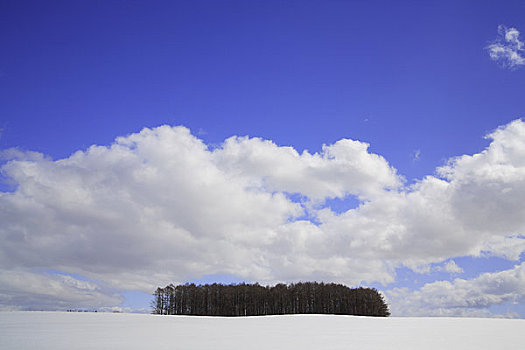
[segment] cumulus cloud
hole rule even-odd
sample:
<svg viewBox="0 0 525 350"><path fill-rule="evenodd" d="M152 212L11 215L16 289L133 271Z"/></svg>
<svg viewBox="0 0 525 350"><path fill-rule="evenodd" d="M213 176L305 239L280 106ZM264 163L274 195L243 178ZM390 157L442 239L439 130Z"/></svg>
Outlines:
<svg viewBox="0 0 525 350"><path fill-rule="evenodd" d="M464 272L464 271L461 267L456 264L454 260L451 260L444 265L445 266L439 267L436 269L439 271L444 271L453 274L458 274Z"/></svg>
<svg viewBox="0 0 525 350"><path fill-rule="evenodd" d="M259 138L233 137L211 149L184 127L164 126L117 138L110 146L93 146L63 159L54 160L38 153L4 150L2 174L17 185L15 192L0 193L0 265L4 271L50 269L83 275L115 288L151 292L156 286L180 282L207 274L228 274L265 283L280 281L315 280L335 281L355 285L362 281L387 283L395 281L395 268L403 266L422 271L432 263L439 264L457 256L498 256L516 260L525 249L524 231L525 197L525 122L517 120L490 133L491 144L479 154L459 156L438 169L436 176L428 176L409 187L384 157L369 152L367 143L345 139L324 147L317 153L301 152ZM321 205L327 198L359 197L360 206L338 214Z"/></svg>
<svg viewBox="0 0 525 350"><path fill-rule="evenodd" d="M501 24L498 28L499 37L491 44L486 47L488 51L491 59L495 61L503 67L508 68L515 68L519 66L525 65L525 61L524 42L519 39L520 32L515 27L508 28L502 25Z"/></svg>
<svg viewBox="0 0 525 350"><path fill-rule="evenodd" d="M402 179L396 174L396 170L390 166L383 157L368 152L369 145L362 142L346 139L341 140L332 145L323 145L322 152L313 154L305 151L301 154L291 147L280 147L270 141L257 138L239 137L233 137L225 141L223 147L214 151L218 166L223 170L244 180L248 179L256 186L262 186L272 191L299 193L313 199L344 197L348 194L360 196L369 199L376 195L380 195L386 188L393 189L398 188L402 183Z"/></svg>
<svg viewBox="0 0 525 350"><path fill-rule="evenodd" d="M507 303L520 303L525 301L525 262L509 270L493 273L485 273L476 278L468 280L458 278L453 281L439 281L426 284L420 290L412 291L405 288L397 288L386 293L391 302L393 314L400 316L478 316L483 317L491 315L487 308L491 306Z"/></svg>

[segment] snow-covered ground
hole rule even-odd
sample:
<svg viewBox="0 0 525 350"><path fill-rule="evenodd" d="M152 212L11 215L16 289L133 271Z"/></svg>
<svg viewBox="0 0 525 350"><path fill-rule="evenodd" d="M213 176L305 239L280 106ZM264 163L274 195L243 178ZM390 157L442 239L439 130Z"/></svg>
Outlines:
<svg viewBox="0 0 525 350"><path fill-rule="evenodd" d="M377 318L323 315L295 315L237 318L177 316L160 316L139 314L83 313L38 312L0 312L0 349L197 349L298 349L302 350L313 349L441 349L523 349L525 345L525 320L454 318Z"/></svg>

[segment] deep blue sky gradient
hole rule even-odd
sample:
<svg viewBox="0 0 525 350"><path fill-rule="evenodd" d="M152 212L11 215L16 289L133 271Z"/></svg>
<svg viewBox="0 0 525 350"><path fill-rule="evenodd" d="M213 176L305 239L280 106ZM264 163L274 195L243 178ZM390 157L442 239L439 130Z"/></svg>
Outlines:
<svg viewBox="0 0 525 350"><path fill-rule="evenodd" d="M524 71L504 71L488 58L484 48L495 36L498 24L524 27L525 1L506 1L504 5L494 1L327 1L45 1L3 1L0 5L0 100L0 148L17 147L44 152L56 159L93 144L110 144L115 137L162 124L185 125L209 143L218 143L232 135L247 135L268 138L279 144L317 151L322 145L345 137L370 142L372 151L382 155L410 180L430 173L448 157L477 152L488 143L481 137L497 126L522 116L525 105L523 94ZM411 157L419 149L420 162L414 162Z"/></svg>

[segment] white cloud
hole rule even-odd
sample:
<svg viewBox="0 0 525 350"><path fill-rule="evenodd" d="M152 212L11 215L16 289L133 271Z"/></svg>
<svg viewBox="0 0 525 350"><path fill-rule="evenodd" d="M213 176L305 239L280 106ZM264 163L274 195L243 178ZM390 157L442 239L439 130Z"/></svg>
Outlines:
<svg viewBox="0 0 525 350"><path fill-rule="evenodd" d="M393 315L402 316L478 316L482 317L491 316L487 308L491 306L507 303L520 303L525 301L525 262L509 270L493 273L485 273L473 279L467 280L458 278L453 281L439 281L426 284L418 290L412 291L405 288L397 288L386 293L391 302Z"/></svg>
<svg viewBox="0 0 525 350"><path fill-rule="evenodd" d="M156 286L179 282L206 274L222 273L267 283L278 281L321 280L358 284L362 281L394 282L396 267L406 266L423 272L432 263L441 263L457 256L494 255L516 260L525 249L525 221L525 122L517 120L488 135L493 140L484 152L455 158L438 170L439 177L429 175L414 185L403 187L404 181L382 156L369 153L367 144L345 139L324 147L320 153L299 152L258 138L233 137L212 150L185 128L164 126L119 138L110 146L93 146L64 159L54 160L33 152L4 151L4 156L10 159L2 168L3 173L19 186L14 193L0 193L0 265L5 272L15 269L51 269L79 274L108 284L116 288L151 292ZM362 203L357 207L339 215L319 205L327 198L357 195ZM287 193L299 193L304 202L296 203L287 197ZM299 219L307 211L319 224Z"/></svg>
<svg viewBox="0 0 525 350"><path fill-rule="evenodd" d="M396 172L383 157L368 153L368 144L362 142L345 139L340 140L332 145L323 145L322 152L311 154L306 150L301 154L291 147L280 147L272 142L258 138L238 137L233 137L226 140L222 148L217 149L213 153L217 165L224 171L244 181L249 180L252 185L265 188L270 191L284 191L294 193L300 193L311 198L320 200L329 197L343 197L348 194L358 195L368 199L383 192L385 188L398 188L402 183L402 179L397 176Z"/></svg>
<svg viewBox="0 0 525 350"><path fill-rule="evenodd" d="M502 25L501 24L498 28L499 37L491 44L487 48L491 59L497 62L502 66L506 68L514 68L525 64L524 42L519 39L520 32L515 28L508 28Z"/></svg>
<svg viewBox="0 0 525 350"><path fill-rule="evenodd" d="M446 263L443 267L438 267L437 270L440 271L444 271L453 274L458 274L464 272L464 271L461 267L456 264L454 260L450 260L450 261Z"/></svg>

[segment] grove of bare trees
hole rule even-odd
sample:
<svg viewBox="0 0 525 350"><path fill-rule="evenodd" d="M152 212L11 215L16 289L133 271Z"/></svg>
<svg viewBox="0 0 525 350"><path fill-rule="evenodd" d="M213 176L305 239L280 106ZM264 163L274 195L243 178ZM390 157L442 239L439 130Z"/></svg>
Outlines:
<svg viewBox="0 0 525 350"><path fill-rule="evenodd" d="M152 306L153 314L172 315L240 316L272 315L283 314L338 314L368 316L390 316L388 306L379 292L372 288L358 288L352 289L341 284L328 284L313 282L301 282L293 284L278 284L272 287L256 284L237 284L225 285L216 283L203 285L187 284L174 286L170 284L164 288L159 288L155 291Z"/></svg>

